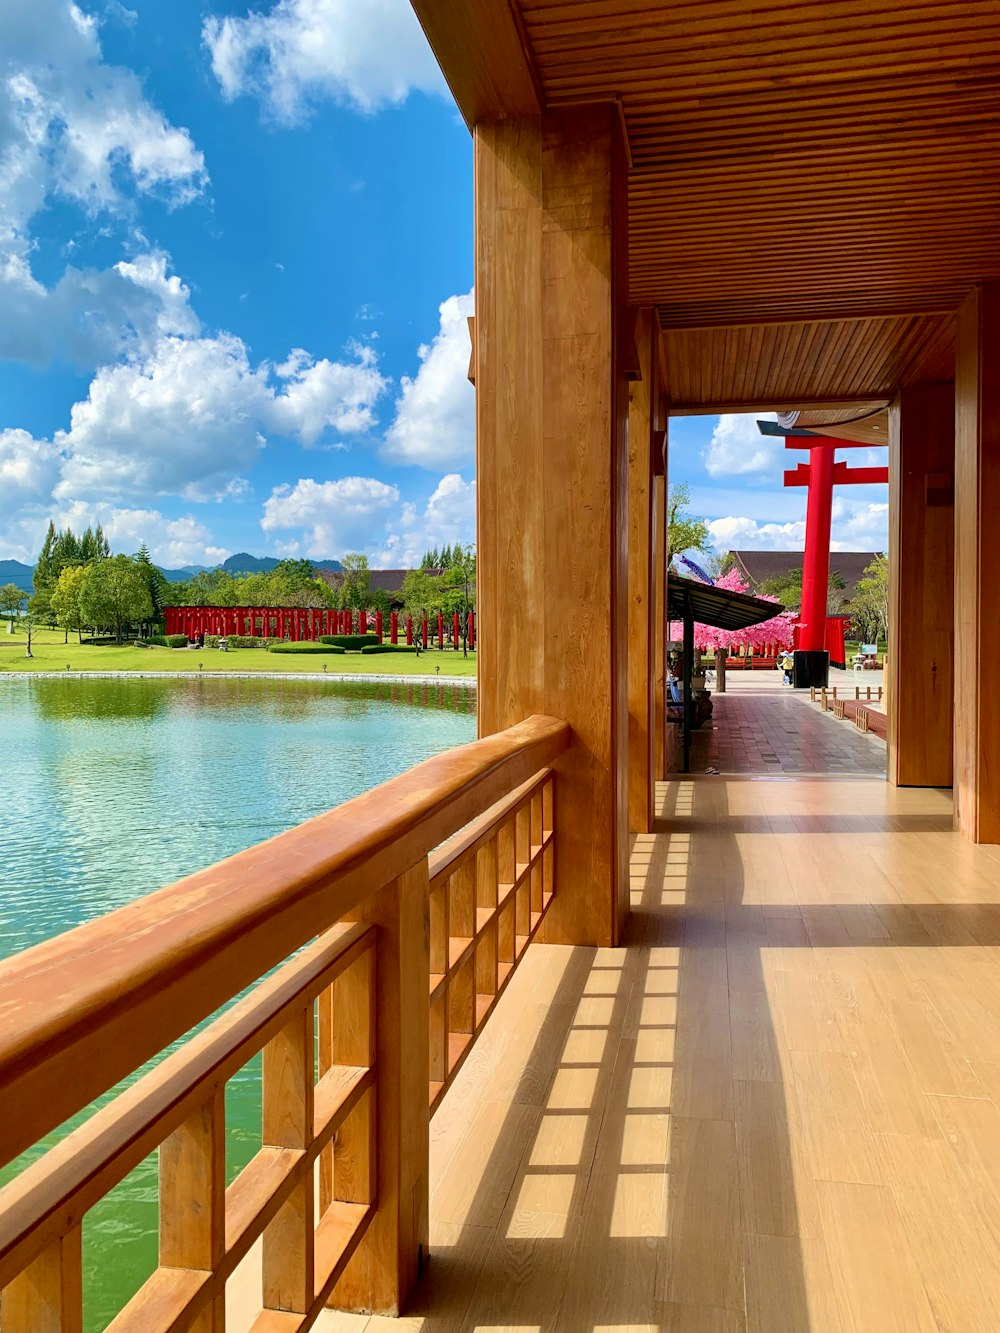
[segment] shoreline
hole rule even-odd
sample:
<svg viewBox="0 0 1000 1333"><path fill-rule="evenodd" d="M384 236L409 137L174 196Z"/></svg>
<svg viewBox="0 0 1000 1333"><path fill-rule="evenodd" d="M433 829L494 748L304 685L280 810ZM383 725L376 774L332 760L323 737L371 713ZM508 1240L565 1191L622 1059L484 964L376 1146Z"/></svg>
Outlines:
<svg viewBox="0 0 1000 1333"><path fill-rule="evenodd" d="M0 680L95 679L143 679L162 680L255 679L286 681L379 683L430 685L455 685L475 689L478 683L476 676L422 675L400 675L384 673L284 672L211 670L207 671L52 671L0 671Z"/></svg>

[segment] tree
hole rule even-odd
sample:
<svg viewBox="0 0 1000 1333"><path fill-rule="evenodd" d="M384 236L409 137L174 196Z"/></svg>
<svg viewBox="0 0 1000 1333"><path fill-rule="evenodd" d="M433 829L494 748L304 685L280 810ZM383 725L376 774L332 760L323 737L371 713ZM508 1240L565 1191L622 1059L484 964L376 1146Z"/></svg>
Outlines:
<svg viewBox="0 0 1000 1333"><path fill-rule="evenodd" d="M150 620L153 608L145 576L139 564L128 556L119 555L105 558L87 567L79 598L80 612L84 622L99 627L111 629L120 644L126 627Z"/></svg>
<svg viewBox="0 0 1000 1333"><path fill-rule="evenodd" d="M82 565L68 567L62 571L51 596L51 607L57 621L66 631L65 642L68 642L68 632L75 629L82 643L82 630L83 622L80 609L80 595L87 572L87 567Z"/></svg>
<svg viewBox="0 0 1000 1333"><path fill-rule="evenodd" d="M361 553L351 552L344 555L341 559L342 570L340 584L341 598L345 608L361 610L367 608L370 594L370 574L367 556Z"/></svg>
<svg viewBox="0 0 1000 1333"><path fill-rule="evenodd" d="M878 642L888 638L889 571L887 557L881 553L866 568L862 577L858 580L856 592L851 604L853 629L859 642Z"/></svg>
<svg viewBox="0 0 1000 1333"><path fill-rule="evenodd" d="M8 583L0 587L0 611L5 612L9 617L9 633L14 633L15 620L19 615L21 604L25 596L21 589L12 583Z"/></svg>
<svg viewBox="0 0 1000 1333"><path fill-rule="evenodd" d="M746 645L752 648L768 643L776 643L786 646L792 645L792 626L798 618L791 612L786 610L759 624L745 629L730 631L696 623L694 627L694 642L700 648L715 650L721 648L729 649ZM716 587L737 592L747 592L748 586L737 569L733 568L717 582ZM669 630L671 639L680 641L683 636L683 625L679 622L673 622Z"/></svg>
<svg viewBox="0 0 1000 1333"><path fill-rule="evenodd" d="M144 541L136 558L136 562L140 569L146 582L152 607L152 620L158 620L162 617L163 609L170 601L169 583L161 571L153 563Z"/></svg>
<svg viewBox="0 0 1000 1333"><path fill-rule="evenodd" d="M794 609L801 608L803 572L801 566L797 568L761 581L756 590L760 595L775 598L785 606ZM827 607L828 614L839 614L844 604L844 581L837 571L831 570L829 577Z"/></svg>
<svg viewBox="0 0 1000 1333"><path fill-rule="evenodd" d="M706 521L689 514L690 490L686 483L677 483L669 487L667 506L667 563L668 569L674 556L688 550L705 551L709 545L709 530Z"/></svg>

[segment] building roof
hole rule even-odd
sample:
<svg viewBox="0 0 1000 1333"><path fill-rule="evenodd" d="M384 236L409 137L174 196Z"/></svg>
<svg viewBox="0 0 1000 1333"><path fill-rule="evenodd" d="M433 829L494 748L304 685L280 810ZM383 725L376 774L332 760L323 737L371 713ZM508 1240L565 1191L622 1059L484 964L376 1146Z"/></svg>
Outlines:
<svg viewBox="0 0 1000 1333"><path fill-rule="evenodd" d="M371 592L382 591L390 597L400 594L405 577L412 570L405 568L401 569L369 569L369 588ZM316 573L332 587L338 587L343 577L342 572L329 569L320 569ZM432 576L440 575L443 571L436 568L422 571Z"/></svg>
<svg viewBox="0 0 1000 1333"><path fill-rule="evenodd" d="M898 0L893 4L804 4L799 0L774 0L766 6L713 0L628 0L411 0L467 124L533 116L565 106L614 106L626 138L630 303L657 306L665 336L672 413L737 412L759 406L885 406L900 386L951 377L954 358L953 313L977 283L999 280L1000 138L993 88L1000 54L1000 14L993 5Z"/></svg>
<svg viewBox="0 0 1000 1333"><path fill-rule="evenodd" d="M767 600L669 573L667 583L667 620L681 620L687 608L696 622L731 631L743 629L763 622L781 613L786 608L771 600Z"/></svg>
<svg viewBox="0 0 1000 1333"><path fill-rule="evenodd" d="M803 563L803 551L732 550L730 555L751 587L758 587L767 580L785 575L792 571L801 571ZM844 583L844 600L849 603L856 594L857 584L865 570L880 553L872 551L862 552L831 552L830 571L837 573Z"/></svg>

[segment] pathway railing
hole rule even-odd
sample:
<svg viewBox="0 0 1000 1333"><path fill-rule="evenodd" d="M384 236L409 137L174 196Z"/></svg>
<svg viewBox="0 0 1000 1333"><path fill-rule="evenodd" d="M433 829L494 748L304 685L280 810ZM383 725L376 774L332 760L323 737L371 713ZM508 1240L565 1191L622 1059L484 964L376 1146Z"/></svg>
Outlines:
<svg viewBox="0 0 1000 1333"><path fill-rule="evenodd" d="M81 1227L86 1213L154 1149L159 1149L159 1260L157 1269L109 1326L116 1333L224 1333L227 1280L260 1241L260 1312L250 1326L257 1333L308 1330L326 1305L395 1312L418 1274L427 1239L428 1120L548 909L554 886L554 759L569 745L569 727L554 718L534 717L505 732L443 754L305 824L0 965L0 1162L6 1164L253 984L253 989L18 1175L0 1194L0 1328L3 1333L80 1333L82 1323ZM225 1083L262 1051L262 1149L225 1188Z"/></svg>

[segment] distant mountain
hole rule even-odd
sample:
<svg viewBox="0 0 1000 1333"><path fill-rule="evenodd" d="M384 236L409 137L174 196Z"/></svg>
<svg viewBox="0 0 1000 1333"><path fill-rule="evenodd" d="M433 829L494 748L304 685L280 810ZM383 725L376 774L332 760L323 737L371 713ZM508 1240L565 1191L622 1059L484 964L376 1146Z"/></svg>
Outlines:
<svg viewBox="0 0 1000 1333"><path fill-rule="evenodd" d="M232 574L272 571L281 561L274 557L256 557L246 553L239 553L230 557L220 566L214 566ZM13 583L29 596L33 591L33 567L14 560L0 560L0 584ZM209 567L195 565L171 569L157 566L169 583L185 582L201 572L206 572ZM340 561L332 560L313 561L315 569L341 570Z"/></svg>
<svg viewBox="0 0 1000 1333"><path fill-rule="evenodd" d="M219 568L230 574L269 572L282 562L279 558L271 557L256 557L244 552L229 557ZM335 560L320 560L313 562L314 568L328 568L338 571L342 568L340 562Z"/></svg>
<svg viewBox="0 0 1000 1333"><path fill-rule="evenodd" d="M33 592L33 585L32 581L33 567L14 560L0 560L0 586L12 583L23 591L27 597Z"/></svg>
<svg viewBox="0 0 1000 1333"><path fill-rule="evenodd" d="M208 567L200 566L191 566L172 569L156 566L168 581L174 583L185 582L200 572L205 572Z"/></svg>

